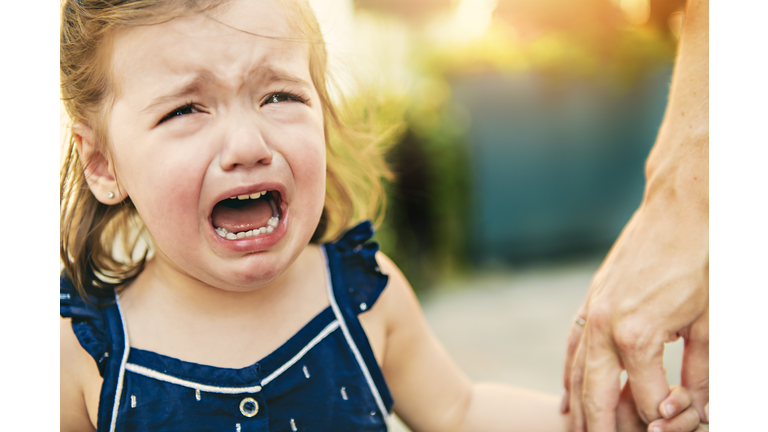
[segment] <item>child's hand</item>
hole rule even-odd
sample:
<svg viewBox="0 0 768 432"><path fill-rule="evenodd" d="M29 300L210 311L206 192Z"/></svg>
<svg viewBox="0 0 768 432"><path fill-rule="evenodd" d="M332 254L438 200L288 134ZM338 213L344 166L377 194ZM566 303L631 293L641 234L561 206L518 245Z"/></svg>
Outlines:
<svg viewBox="0 0 768 432"><path fill-rule="evenodd" d="M700 426L700 418L698 413L691 405L691 397L689 392L685 387L679 386L670 386L671 393L660 405L659 411L663 418L655 420L648 425L648 431L653 432L681 432L694 431L699 432L708 430L704 426Z"/></svg>
<svg viewBox="0 0 768 432"><path fill-rule="evenodd" d="M638 416L629 383L628 382L622 390L617 413L618 432L638 432L642 431L655 432L706 432L707 430L704 426L700 426L700 419L698 413L691 405L691 397L688 390L680 386L671 386L669 396L661 402L659 409L662 418L654 421L646 426Z"/></svg>

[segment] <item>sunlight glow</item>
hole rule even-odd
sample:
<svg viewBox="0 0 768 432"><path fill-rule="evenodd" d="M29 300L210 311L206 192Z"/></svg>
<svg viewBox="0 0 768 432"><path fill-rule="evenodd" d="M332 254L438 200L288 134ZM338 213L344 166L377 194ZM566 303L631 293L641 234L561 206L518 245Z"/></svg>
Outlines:
<svg viewBox="0 0 768 432"><path fill-rule="evenodd" d="M642 25L646 23L650 16L650 0L611 0L620 7L626 18L632 25Z"/></svg>
<svg viewBox="0 0 768 432"><path fill-rule="evenodd" d="M459 37L466 39L471 39L483 35L490 25L493 12L497 6L498 0L461 0L453 14L453 26Z"/></svg>

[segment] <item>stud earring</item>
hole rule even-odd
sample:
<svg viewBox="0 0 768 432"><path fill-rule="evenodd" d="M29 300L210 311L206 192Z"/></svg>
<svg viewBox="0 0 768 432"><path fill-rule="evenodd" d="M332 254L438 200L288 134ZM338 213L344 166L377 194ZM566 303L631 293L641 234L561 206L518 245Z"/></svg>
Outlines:
<svg viewBox="0 0 768 432"><path fill-rule="evenodd" d="M110 199L114 198L115 195L111 190L108 194L108 198Z"/></svg>

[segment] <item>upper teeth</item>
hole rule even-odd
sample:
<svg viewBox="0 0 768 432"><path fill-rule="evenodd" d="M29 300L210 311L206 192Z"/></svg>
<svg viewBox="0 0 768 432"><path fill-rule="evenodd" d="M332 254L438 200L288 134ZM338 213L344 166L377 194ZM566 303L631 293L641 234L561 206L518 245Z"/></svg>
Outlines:
<svg viewBox="0 0 768 432"><path fill-rule="evenodd" d="M260 192L255 193L248 195L249 194L234 196L233 196L228 199L237 199L241 200L250 199L256 199L266 194L267 191L262 191Z"/></svg>

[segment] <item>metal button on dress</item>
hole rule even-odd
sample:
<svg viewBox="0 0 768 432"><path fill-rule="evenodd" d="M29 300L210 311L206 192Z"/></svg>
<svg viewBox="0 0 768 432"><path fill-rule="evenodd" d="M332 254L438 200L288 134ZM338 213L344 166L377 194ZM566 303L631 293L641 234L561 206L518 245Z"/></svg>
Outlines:
<svg viewBox="0 0 768 432"><path fill-rule="evenodd" d="M250 397L246 397L241 401L240 406L240 410L243 415L247 417L253 417L257 414L259 410L259 406L257 401Z"/></svg>

